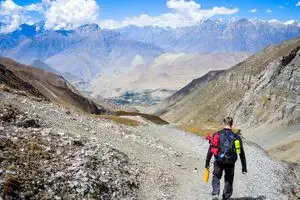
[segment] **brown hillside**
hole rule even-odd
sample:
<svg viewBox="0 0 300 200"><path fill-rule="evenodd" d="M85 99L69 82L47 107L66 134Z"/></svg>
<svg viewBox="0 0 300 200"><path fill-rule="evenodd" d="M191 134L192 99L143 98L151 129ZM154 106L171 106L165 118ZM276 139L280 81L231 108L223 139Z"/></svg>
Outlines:
<svg viewBox="0 0 300 200"><path fill-rule="evenodd" d="M269 91L272 89L271 93L266 91L261 91L261 101L254 103L263 105L268 102L262 102L265 95L268 100L268 93L272 94L276 98L273 104L282 104L283 96L290 95L290 99L295 99L297 91L291 88L291 85L294 85L299 88L297 80L297 73L292 74L292 78L285 76L285 73L277 74L282 70L298 72L299 70L299 62L295 63L295 67L286 67L289 65L288 58L293 51L298 52L300 44L300 39L298 39L285 42L278 46L271 46L256 55L220 74L213 80L208 83L198 85L197 89L182 98L173 105L164 109L166 112L161 116L165 119L170 122L190 123L196 125L200 123L212 122L216 122L216 123L226 115L235 115L233 111L244 98L247 92L253 91L252 92L262 84L270 87ZM245 124L249 116L248 116L246 112L244 116L238 116L240 124ZM277 84L277 81L282 79L288 79L285 83ZM287 88L286 88L284 84L292 84ZM268 78L267 83L261 82ZM254 108L253 103L249 107ZM253 94L253 96L258 96L257 94ZM296 53L298 57L300 56Z"/></svg>
<svg viewBox="0 0 300 200"><path fill-rule="evenodd" d="M10 59L1 57L0 59L1 73L1 78L2 82L14 88L23 90L28 91L38 96L42 96L47 99L54 103L64 106L77 109L94 114L100 114L101 112L95 104L90 100L84 97L70 84L61 76L40 69L34 68L20 64Z"/></svg>

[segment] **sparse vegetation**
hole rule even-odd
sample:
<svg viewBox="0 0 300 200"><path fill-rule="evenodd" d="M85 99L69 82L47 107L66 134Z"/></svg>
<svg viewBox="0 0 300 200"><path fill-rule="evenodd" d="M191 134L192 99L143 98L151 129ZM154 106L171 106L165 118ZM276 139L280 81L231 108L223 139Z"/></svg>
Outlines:
<svg viewBox="0 0 300 200"><path fill-rule="evenodd" d="M156 124L161 125L169 124L168 122L155 115L150 115L141 113L131 112L118 111L118 112L114 113L118 116L140 116Z"/></svg>
<svg viewBox="0 0 300 200"><path fill-rule="evenodd" d="M32 157L38 157L46 159L48 159L50 156L48 152L44 151L42 147L38 144L34 142L29 142L27 146L29 155Z"/></svg>
<svg viewBox="0 0 300 200"><path fill-rule="evenodd" d="M269 155L273 155L273 157L277 160L294 163L300 160L300 154L299 156L298 150L300 146L300 140L296 140L292 142L286 144L278 145L272 148L267 151Z"/></svg>
<svg viewBox="0 0 300 200"><path fill-rule="evenodd" d="M266 106L271 100L271 98L267 96L263 96L262 99L263 106Z"/></svg>
<svg viewBox="0 0 300 200"><path fill-rule="evenodd" d="M202 137L207 137L205 136L211 135L220 129L220 128L216 126L212 126L211 128L205 127L198 127L190 125L183 125L179 126L179 128L187 132L188 132L198 135Z"/></svg>
<svg viewBox="0 0 300 200"><path fill-rule="evenodd" d="M135 120L130 119L118 116L110 115L95 115L96 118L110 120L124 125L136 127L136 126L140 125L140 122L139 122Z"/></svg>

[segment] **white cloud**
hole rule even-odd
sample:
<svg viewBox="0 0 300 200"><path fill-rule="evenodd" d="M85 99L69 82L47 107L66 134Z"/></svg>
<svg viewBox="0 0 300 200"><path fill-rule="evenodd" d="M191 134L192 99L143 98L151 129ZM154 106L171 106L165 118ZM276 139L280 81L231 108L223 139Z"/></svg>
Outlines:
<svg viewBox="0 0 300 200"><path fill-rule="evenodd" d="M168 0L167 3L167 7L175 10L181 12L196 12L200 10L201 6L202 5L198 4L194 1L188 1L188 2L184 0Z"/></svg>
<svg viewBox="0 0 300 200"><path fill-rule="evenodd" d="M20 26L21 22L20 11L21 13L22 8L16 4L11 0L7 0L0 3L0 14L2 17L2 22L6 24L4 25L2 25L0 31L0 33L7 33L11 32L15 30Z"/></svg>
<svg viewBox="0 0 300 200"><path fill-rule="evenodd" d="M33 4L26 6L23 7L24 10L29 11L43 12L45 11L45 7L44 4L40 3L36 3L38 4Z"/></svg>
<svg viewBox="0 0 300 200"><path fill-rule="evenodd" d="M257 11L257 9L251 9L250 12L252 13L256 13Z"/></svg>
<svg viewBox="0 0 300 200"><path fill-rule="evenodd" d="M12 15L12 16L6 19L6 23L5 27L1 27L1 28L0 32L3 33L9 33L14 31L19 28L19 27L21 23L21 17L18 15Z"/></svg>
<svg viewBox="0 0 300 200"><path fill-rule="evenodd" d="M44 1L49 3L49 7L46 11L45 18L45 25L47 29L73 29L82 25L89 23L95 23L98 21L99 13L99 8L95 0L57 0L53 1Z"/></svg>
<svg viewBox="0 0 300 200"><path fill-rule="evenodd" d="M111 29L123 27L130 25L135 25L140 27L147 26L174 27L173 28L186 26L193 25L203 19L211 17L217 15L231 15L238 12L240 10L237 8L232 8L232 9L224 7L215 7L211 9L201 9L201 5L194 1L178 0L168 0L166 4L168 8L173 10L173 12L165 13L161 15L157 16L150 16L146 14L143 14L139 16L127 18L120 22L112 20L108 20L100 21L100 26Z"/></svg>
<svg viewBox="0 0 300 200"><path fill-rule="evenodd" d="M193 25L203 19L218 15L231 15L238 12L239 8L214 7L210 9L202 9L200 4L197 3L193 0L168 0L165 5L172 11L156 16L151 16L147 14L143 14L139 16L125 18L125 19L121 21L107 20L99 21L99 11L100 9L95 0L43 0L39 3L24 6L20 6L14 3L13 0L4 0L0 6L0 18L6 19L4 21L7 26L2 28L1 32L8 32L16 30L21 23L32 23L36 21L30 18L32 12L38 12L45 21L45 29L72 29L88 23L98 23L103 27L112 29L132 25L143 27L144 26L179 27Z"/></svg>
<svg viewBox="0 0 300 200"><path fill-rule="evenodd" d="M287 21L283 24L288 25L292 25L297 23L297 21L295 20L291 20Z"/></svg>
<svg viewBox="0 0 300 200"><path fill-rule="evenodd" d="M16 4L11 0L6 0L2 2L1 1L0 8L0 14L3 15L8 15L12 13L16 13L22 10L22 7L21 7Z"/></svg>
<svg viewBox="0 0 300 200"><path fill-rule="evenodd" d="M272 10L270 9L266 9L267 14L268 13L272 13Z"/></svg>
<svg viewBox="0 0 300 200"><path fill-rule="evenodd" d="M4 0L0 5L0 17L5 24L6 25L1 27L0 33L6 33L14 31L23 23L30 23L32 24L35 20L32 19L30 14L34 12L38 13L45 18L45 25L47 29L72 29L84 24L91 23L97 23L99 14L99 7L95 0L44 0L40 3L32 4L25 6L20 6L16 4L13 0Z"/></svg>
<svg viewBox="0 0 300 200"><path fill-rule="evenodd" d="M270 20L267 22L272 23L282 23L280 21L276 19L271 19L273 20Z"/></svg>
<svg viewBox="0 0 300 200"><path fill-rule="evenodd" d="M300 1L298 1L296 5L296 6L300 6Z"/></svg>
<svg viewBox="0 0 300 200"><path fill-rule="evenodd" d="M0 16L2 20L5 25L1 27L0 33L8 33L17 30L22 23L33 22L29 20L32 20L30 16L27 14L30 12L42 12L43 8L42 4L34 4L28 5L23 7L16 4L15 4L13 0L6 0L1 2L0 7Z"/></svg>

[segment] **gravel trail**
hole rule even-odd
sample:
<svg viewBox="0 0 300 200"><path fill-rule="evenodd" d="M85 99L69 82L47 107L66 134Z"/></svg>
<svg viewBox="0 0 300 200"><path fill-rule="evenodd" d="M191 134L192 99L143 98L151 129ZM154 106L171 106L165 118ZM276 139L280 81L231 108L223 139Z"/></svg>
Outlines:
<svg viewBox="0 0 300 200"><path fill-rule="evenodd" d="M177 129L170 125L160 126L149 124L137 127L130 127L99 119L70 111L45 102L39 102L25 96L7 93L2 93L0 96L1 101L17 107L25 113L30 113L37 116L44 124L42 132L46 134L50 132L54 132L64 136L66 135L75 138L92 146L103 145L110 147L126 154L132 162L137 165L141 173L138 199L161 199L180 200L184 199L191 200L202 200L211 199L211 185L203 183L202 178L202 171L204 167L205 158L208 146L208 142L199 137ZM290 188L296 187L297 181L295 177L289 177L292 173L288 165L276 162L269 158L264 151L251 143L245 142L245 149L248 167L248 174L242 176L240 160L236 163L234 190L233 199L248 200L255 199L284 200L293 199L287 194Z"/></svg>

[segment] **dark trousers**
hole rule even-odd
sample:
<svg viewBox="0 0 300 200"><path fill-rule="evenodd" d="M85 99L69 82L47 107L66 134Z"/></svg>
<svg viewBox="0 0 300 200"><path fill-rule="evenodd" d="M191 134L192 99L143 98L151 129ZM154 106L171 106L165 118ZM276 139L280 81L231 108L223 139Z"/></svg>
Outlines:
<svg viewBox="0 0 300 200"><path fill-rule="evenodd" d="M234 171L234 164L225 164L215 161L214 163L214 167L212 184L213 190L212 194L215 195L219 195L220 193L220 181L222 177L223 171L225 171L225 186L223 192L223 199L228 199L232 196L233 190Z"/></svg>

